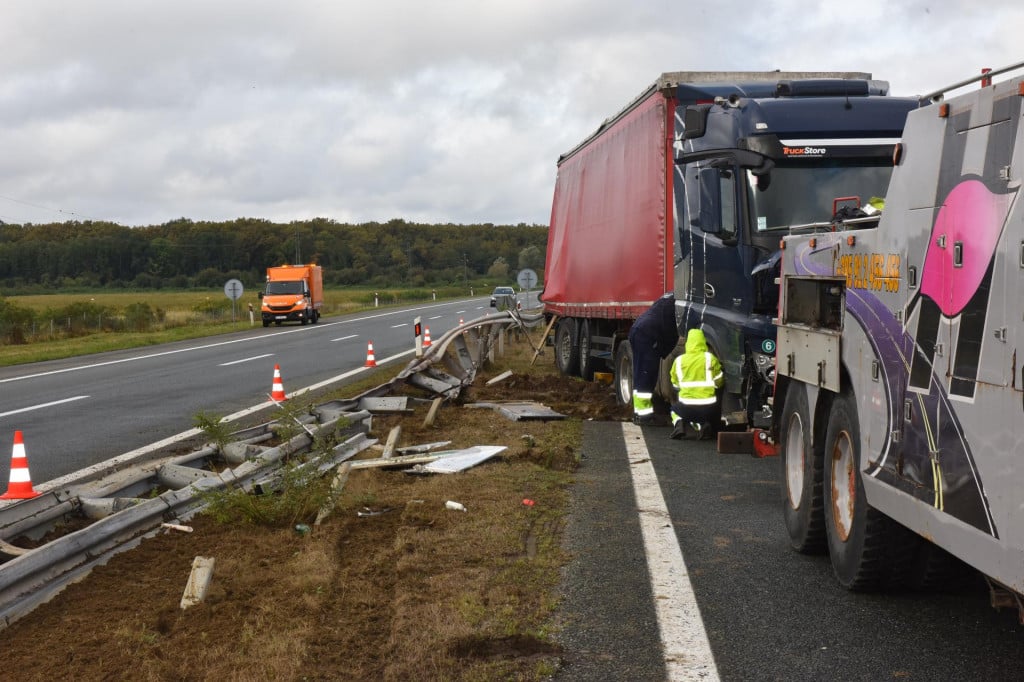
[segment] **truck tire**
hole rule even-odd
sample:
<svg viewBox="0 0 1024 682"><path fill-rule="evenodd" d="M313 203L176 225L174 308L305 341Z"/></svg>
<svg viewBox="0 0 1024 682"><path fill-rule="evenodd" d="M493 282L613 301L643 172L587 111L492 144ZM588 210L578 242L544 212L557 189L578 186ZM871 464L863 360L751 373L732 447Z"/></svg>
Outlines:
<svg viewBox="0 0 1024 682"><path fill-rule="evenodd" d="M573 318L562 318L557 324L554 343L555 364L561 374L567 376L579 376L579 354L577 321Z"/></svg>
<svg viewBox="0 0 1024 682"><path fill-rule="evenodd" d="M594 377L595 365L595 359L591 356L592 346L591 321L585 319L580 321L578 337L579 339L579 373L581 378L586 381L592 381Z"/></svg>
<svg viewBox="0 0 1024 682"><path fill-rule="evenodd" d="M615 352L614 376L615 398L618 405L632 405L633 374L633 356L631 346L628 340L622 340Z"/></svg>
<svg viewBox="0 0 1024 682"><path fill-rule="evenodd" d="M800 383L792 383L787 390L780 425L780 455L783 513L792 548L803 554L824 554L827 550L824 509L823 478L823 459L821 451L812 449L811 421L806 392Z"/></svg>
<svg viewBox="0 0 1024 682"><path fill-rule="evenodd" d="M310 309L306 309L300 318L300 323L303 327L309 322L312 316Z"/></svg>
<svg viewBox="0 0 1024 682"><path fill-rule="evenodd" d="M313 324L317 324L320 318L320 314L318 310L314 310L312 314L312 322Z"/></svg>
<svg viewBox="0 0 1024 682"><path fill-rule="evenodd" d="M264 320L262 323L264 328L266 328L270 326L270 321L268 320Z"/></svg>
<svg viewBox="0 0 1024 682"><path fill-rule="evenodd" d="M918 546L906 584L912 590L928 592L960 593L980 586L983 580L976 570L938 546L919 537Z"/></svg>
<svg viewBox="0 0 1024 682"><path fill-rule="evenodd" d="M904 584L916 547L913 533L869 506L866 500L860 468L860 440L856 404L848 391L843 391L832 403L824 444L824 502L828 547L835 576L843 587L852 591L876 590Z"/></svg>

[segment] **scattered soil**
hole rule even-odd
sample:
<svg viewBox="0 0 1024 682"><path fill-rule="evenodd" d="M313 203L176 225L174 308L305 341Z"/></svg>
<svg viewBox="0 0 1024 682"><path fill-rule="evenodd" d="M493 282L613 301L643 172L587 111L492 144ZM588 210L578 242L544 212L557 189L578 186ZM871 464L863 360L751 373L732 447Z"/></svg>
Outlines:
<svg viewBox="0 0 1024 682"><path fill-rule="evenodd" d="M569 560L561 546L561 533L579 447L582 420L625 420L631 410L615 404L610 386L557 376L548 353L531 366L529 345L510 343L507 355L483 370L457 403L444 405L433 427L424 425L428 403L416 400L413 414L374 417L371 435L383 444L394 427L401 426L400 446L450 440L452 449L484 444L508 446L502 455L459 474L422 476L384 469L353 470L333 513L317 527L306 517L275 526L219 522L204 513L187 521L194 532L165 531L113 559L0 633L0 670L19 680L336 680L543 679L558 670L560 652L551 635L556 625L559 569ZM568 417L560 421L511 421L491 409L465 407L473 402L534 400ZM205 602L184 610L178 606L195 557L214 558L213 578ZM489 387L484 382L510 368L515 374ZM467 512L447 510L446 500L462 502ZM296 531L296 522L313 526L309 532ZM359 458L380 456L371 449Z"/></svg>

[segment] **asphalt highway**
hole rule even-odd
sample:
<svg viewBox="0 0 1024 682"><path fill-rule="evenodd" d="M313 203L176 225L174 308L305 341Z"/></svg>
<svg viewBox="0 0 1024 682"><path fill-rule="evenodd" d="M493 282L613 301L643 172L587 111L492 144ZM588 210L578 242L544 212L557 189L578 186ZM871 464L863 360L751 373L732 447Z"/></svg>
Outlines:
<svg viewBox="0 0 1024 682"><path fill-rule="evenodd" d="M564 576L562 617L566 627L561 636L567 662L558 680L872 680L1019 680L1024 669L1024 631L1015 612L990 608L987 589L980 578L951 593L912 593L862 594L846 592L835 582L827 556L802 556L789 548L781 515L777 460L716 454L713 442L670 441L668 428L589 422L584 427L584 459L577 476L566 547L574 557ZM700 659L700 647L679 652L678 623L663 623L654 604L665 601L664 586L652 587L652 576L664 570L652 562L642 536L640 511L633 482L636 470L652 465L665 503L664 526L678 544L700 613L691 628L705 632L714 660L709 671L680 660L690 654ZM645 457L627 454L628 429L637 429Z"/></svg>

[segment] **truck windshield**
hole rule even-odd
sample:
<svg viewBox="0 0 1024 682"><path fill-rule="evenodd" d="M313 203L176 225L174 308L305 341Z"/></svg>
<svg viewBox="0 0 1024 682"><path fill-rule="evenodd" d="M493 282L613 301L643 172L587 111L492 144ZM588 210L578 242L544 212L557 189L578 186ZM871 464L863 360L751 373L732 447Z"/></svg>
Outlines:
<svg viewBox="0 0 1024 682"><path fill-rule="evenodd" d="M286 295L291 294L300 295L304 293L303 282L301 281L271 281L267 283L266 294L271 295Z"/></svg>
<svg viewBox="0 0 1024 682"><path fill-rule="evenodd" d="M873 197L884 198L892 170L891 164L883 161L848 161L822 160L812 164L779 165L772 169L768 188L763 191L757 189L755 175L747 171L750 205L754 219L752 223L758 233L776 230L787 230L790 226L829 221L833 218L834 199L856 197L862 207ZM843 201L838 206L856 205L854 201Z"/></svg>

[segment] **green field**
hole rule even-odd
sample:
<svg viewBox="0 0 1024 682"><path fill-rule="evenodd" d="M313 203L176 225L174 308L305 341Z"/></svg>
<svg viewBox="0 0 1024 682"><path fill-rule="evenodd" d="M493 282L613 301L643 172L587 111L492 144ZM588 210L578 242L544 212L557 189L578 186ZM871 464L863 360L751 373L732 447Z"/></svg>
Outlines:
<svg viewBox="0 0 1024 682"><path fill-rule="evenodd" d="M31 312L31 321L21 324L17 336L9 333L0 336L0 367L162 343L244 330L260 324L258 290L247 290L233 306L222 290L199 290L167 291L154 291L75 293L64 293L2 297L1 303ZM466 296L469 292L459 288L425 289L388 289L347 288L343 289L325 289L322 313L324 317L383 307ZM131 324L141 309L145 317L144 324ZM474 286L474 294L489 291L487 283ZM251 320L247 309L251 302L254 312Z"/></svg>

